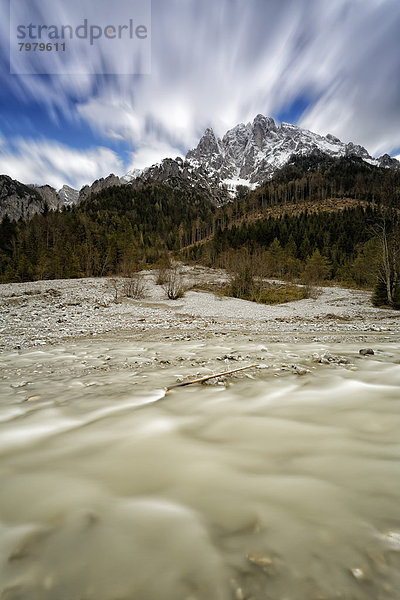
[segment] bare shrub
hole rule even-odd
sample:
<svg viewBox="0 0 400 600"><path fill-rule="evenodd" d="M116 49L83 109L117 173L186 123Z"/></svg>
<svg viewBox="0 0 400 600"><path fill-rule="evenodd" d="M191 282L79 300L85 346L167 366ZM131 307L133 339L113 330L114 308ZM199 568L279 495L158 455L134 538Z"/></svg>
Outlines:
<svg viewBox="0 0 400 600"><path fill-rule="evenodd" d="M115 303L119 300L120 292L120 280L115 277L107 279L106 288L111 289L113 292L114 297L113 299Z"/></svg>
<svg viewBox="0 0 400 600"><path fill-rule="evenodd" d="M122 289L123 295L129 298L139 299L143 299L146 295L146 285L143 273L135 273L130 276L124 278L122 285Z"/></svg>
<svg viewBox="0 0 400 600"><path fill-rule="evenodd" d="M185 290L183 278L182 274L178 265L176 265L166 270L166 281L162 285L163 288L169 300L175 300L184 297Z"/></svg>
<svg viewBox="0 0 400 600"><path fill-rule="evenodd" d="M265 274L272 272L266 261L266 253L260 253L256 252L251 255L245 248L238 251L230 251L225 254L224 259L227 271L229 276L228 283L223 291L224 294L238 298L259 303L268 304L276 304L290 302L305 299L311 292L311 285L309 289L304 286L272 283L265 280ZM280 251L277 242L275 246Z"/></svg>
<svg viewBox="0 0 400 600"><path fill-rule="evenodd" d="M113 294L113 301L117 303L122 301L123 297L138 299L143 299L146 295L146 285L145 278L143 273L129 270L124 270L121 276L109 278L107 279L106 288L112 290Z"/></svg>
<svg viewBox="0 0 400 600"><path fill-rule="evenodd" d="M321 289L314 285L310 283L308 283L303 285L304 294L304 298L309 299L316 299L321 295L322 291Z"/></svg>
<svg viewBox="0 0 400 600"><path fill-rule="evenodd" d="M251 299L256 292L257 285L255 278L256 268L255 261L251 255L244 249L228 252L225 258L225 262L229 277L229 294L234 297L246 299Z"/></svg>
<svg viewBox="0 0 400 600"><path fill-rule="evenodd" d="M383 307L387 306L393 309L400 310L400 224L396 213L391 214L387 213L382 217L382 222L376 225L374 229L375 236L378 241L378 264L376 281L372 298L372 302L374 306Z"/></svg>
<svg viewBox="0 0 400 600"><path fill-rule="evenodd" d="M146 293L146 288L144 274L139 271L140 267L138 263L133 260L129 260L123 260L120 265L120 277L122 278L120 281L120 290L121 296L136 299L141 299L145 297Z"/></svg>

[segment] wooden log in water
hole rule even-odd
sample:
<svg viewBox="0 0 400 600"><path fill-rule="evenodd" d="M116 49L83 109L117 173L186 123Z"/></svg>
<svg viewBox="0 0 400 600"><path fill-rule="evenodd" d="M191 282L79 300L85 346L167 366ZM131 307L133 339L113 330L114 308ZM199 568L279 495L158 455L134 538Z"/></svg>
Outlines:
<svg viewBox="0 0 400 600"><path fill-rule="evenodd" d="M256 364L255 364L239 368L232 370L220 373L210 375L206 376L193 380L175 384L167 387L167 392L174 388L186 386L198 383L202 383L210 379L216 378L235 373L241 371L253 368L256 368L260 365Z"/></svg>

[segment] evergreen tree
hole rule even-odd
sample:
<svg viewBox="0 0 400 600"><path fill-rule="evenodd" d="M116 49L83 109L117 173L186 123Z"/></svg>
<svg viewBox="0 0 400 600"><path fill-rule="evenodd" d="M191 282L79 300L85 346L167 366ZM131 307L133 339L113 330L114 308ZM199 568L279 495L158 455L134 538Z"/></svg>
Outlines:
<svg viewBox="0 0 400 600"><path fill-rule="evenodd" d="M325 281L329 276L332 270L332 266L329 261L326 257L321 255L318 249L315 249L311 257L307 259L305 269L303 274L303 278L306 283L313 285Z"/></svg>

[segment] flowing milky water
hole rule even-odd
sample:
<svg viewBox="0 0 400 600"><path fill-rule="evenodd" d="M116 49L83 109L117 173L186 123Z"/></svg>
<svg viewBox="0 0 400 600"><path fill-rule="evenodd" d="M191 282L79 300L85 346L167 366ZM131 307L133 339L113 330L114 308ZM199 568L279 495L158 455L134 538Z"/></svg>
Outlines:
<svg viewBox="0 0 400 600"><path fill-rule="evenodd" d="M377 355L363 358L358 355L359 346L341 344L324 348L317 344L274 344L265 348L243 341L239 353L252 359L230 364L209 362L232 348L191 343L177 345L85 342L69 346L1 355L0 466L0 595L3 600L290 600L357 599L392 600L400 597L400 346L379 344ZM163 392L179 375L196 375L197 369L182 359L204 360L201 375L251 364L262 351L264 368L244 372L227 386L191 386ZM349 358L351 365L317 365L310 360L313 352L326 350ZM301 377L289 365L295 363L311 370Z"/></svg>

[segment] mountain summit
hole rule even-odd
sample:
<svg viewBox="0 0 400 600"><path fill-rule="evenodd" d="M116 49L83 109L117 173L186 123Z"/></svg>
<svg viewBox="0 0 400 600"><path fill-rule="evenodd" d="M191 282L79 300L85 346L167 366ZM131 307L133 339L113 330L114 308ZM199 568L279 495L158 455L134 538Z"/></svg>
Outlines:
<svg viewBox="0 0 400 600"><path fill-rule="evenodd" d="M226 132L220 140L211 128L206 129L196 148L189 151L184 160L168 158L144 169L131 171L121 178L111 174L78 191L66 186L57 192L49 186L33 186L29 189L5 176L0 176L0 219L7 213L12 219L29 218L42 210L45 205L55 210L65 205L73 205L108 187L127 185L137 187L146 184L162 183L176 189L189 191L195 189L219 206L235 196L239 185L254 189L269 179L294 156L304 156L321 153L333 158L355 157L371 165L383 168L400 168L400 162L386 154L378 158L373 158L364 147L351 142L345 143L330 134L323 136L283 121L279 127L273 118L259 114L248 124L241 123Z"/></svg>
<svg viewBox="0 0 400 600"><path fill-rule="evenodd" d="M195 167L201 166L208 170L212 178L216 177L218 171L220 181L229 187L233 187L240 183L254 187L260 184L272 176L276 170L286 164L292 155L305 155L313 153L317 150L333 157L354 156L359 157L370 164L387 167L400 166L399 162L385 155L377 159L370 156L366 149L361 146L351 143L345 144L333 135L322 136L283 121L279 127L272 118L258 114L253 121L247 124L240 124L231 129L223 136L222 140L217 138L211 129L207 129L196 148L188 152L186 159Z"/></svg>
<svg viewBox="0 0 400 600"><path fill-rule="evenodd" d="M235 194L238 186L242 185L253 189L272 177L277 170L283 166L294 156L301 156L313 154L317 152L336 158L345 157L356 157L374 166L386 168L400 168L400 163L386 154L379 158L373 158L364 147L351 142L346 144L331 134L323 136L285 122L278 126L273 118L259 114L252 121L246 124L241 123L231 129L220 139L210 127L206 129L197 146L188 152L185 159L165 159L159 163L134 174L129 173L122 181L134 185L155 182L163 182L174 187L185 188L199 187L219 205Z"/></svg>

